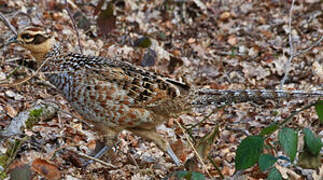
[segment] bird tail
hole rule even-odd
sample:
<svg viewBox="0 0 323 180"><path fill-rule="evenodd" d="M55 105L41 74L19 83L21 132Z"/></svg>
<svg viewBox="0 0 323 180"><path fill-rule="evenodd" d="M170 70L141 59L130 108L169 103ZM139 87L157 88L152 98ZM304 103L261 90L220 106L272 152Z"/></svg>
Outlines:
<svg viewBox="0 0 323 180"><path fill-rule="evenodd" d="M281 99L300 98L319 97L323 97L323 91L313 91L309 92L303 91L296 91L274 90L226 90L206 89L201 89L196 91L196 95L193 101L193 105L200 106L205 106L209 105L222 106L234 103L238 103L245 102L249 101L256 102L262 101L270 99L274 100Z"/></svg>

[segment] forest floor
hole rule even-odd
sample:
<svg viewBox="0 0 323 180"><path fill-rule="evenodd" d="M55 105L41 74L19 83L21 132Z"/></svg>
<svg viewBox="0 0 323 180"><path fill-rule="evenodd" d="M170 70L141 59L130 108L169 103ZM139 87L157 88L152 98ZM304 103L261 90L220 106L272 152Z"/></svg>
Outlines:
<svg viewBox="0 0 323 180"><path fill-rule="evenodd" d="M261 1L239 0L194 0L190 1L170 0L160 1L156 0L148 1L117 0L110 4L100 0L68 0L68 8L64 1L0 0L0 11L9 19L11 24L18 29L31 24L44 26L55 32L58 40L71 52L80 52L79 40L81 45L83 54L110 57L121 56L131 63L199 88L228 89L279 89L291 55L296 55L289 64L290 70L283 86L284 90L302 90L309 91L322 89L323 79L323 42L319 41L323 34L323 3L319 0L300 0L295 2L290 16L292 0L269 0ZM96 134L69 105L67 101L50 86L38 75L23 83L15 84L19 80L31 75L36 71L33 59L27 50L10 44L0 50L0 82L15 85L10 87L0 86L0 128L5 129L14 117L34 106L39 100L56 103L59 109L56 115L48 120L36 123L32 128L23 130L24 136L10 137L11 143L18 139L22 142L13 157L9 172L14 172L19 167L24 167L17 172L30 168L25 177L40 178L42 173L48 179L128 179L151 179L174 178L174 173L183 170L198 172L211 179L220 179L220 172L226 178L233 178L235 171L235 153L240 142L249 135L256 135L265 127L274 122L280 122L287 118L289 114L318 99L294 99L229 105L213 113L215 107L206 107L181 116L178 120L170 119L158 128L158 132L170 141L178 157L185 163L185 167L176 167L168 156L159 150L155 145L124 130L119 136L119 142L110 154L100 159L113 165L108 166L96 161L82 169L82 163L85 159L76 152L90 153L96 145L101 145ZM275 166L285 179L318 179L323 176L323 166L315 170L303 169L295 165L278 162ZM308 127L316 134L323 136L323 128L314 109L310 108L297 114L287 126L298 129ZM202 157L202 161L195 157L195 153L187 139L189 134L196 145L204 137L215 132L216 136L210 144L203 146L207 151L207 157ZM255 166L244 171L240 178L249 179L265 179L269 172L262 172ZM3 23L0 27L0 43L5 43L13 34ZM266 142L276 147L277 133L274 133ZM11 148L9 141L0 145L1 154ZM290 51L290 34L291 33L294 52ZM37 166L48 170L53 174L41 172ZM180 123L188 131L184 133L176 121ZM145 41L148 37L151 44L148 49ZM68 11L73 15L75 29ZM278 149L275 155L284 155ZM194 128L189 129L190 125L196 125Z"/></svg>

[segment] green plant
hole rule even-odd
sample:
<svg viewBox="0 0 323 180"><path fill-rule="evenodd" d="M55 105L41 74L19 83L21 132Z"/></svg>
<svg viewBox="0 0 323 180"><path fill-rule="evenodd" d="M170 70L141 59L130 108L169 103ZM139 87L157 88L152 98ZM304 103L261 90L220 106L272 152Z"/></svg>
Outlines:
<svg viewBox="0 0 323 180"><path fill-rule="evenodd" d="M281 123L274 123L263 129L259 135L255 135L246 137L239 145L236 152L236 157L235 162L236 170L243 170L251 167L257 164L262 172L269 172L267 179L282 179L280 172L274 166L278 159L288 160L293 164L297 154L298 138L298 131L295 129L285 127L286 123L290 121L294 115L305 110L314 106L319 117L321 125L323 122L323 101L319 99L319 101L313 104L308 105L300 110L293 113ZM304 128L302 131L304 135L304 146L302 152L299 153L297 165L306 168L315 169L321 165L320 158L320 151L323 145L320 138L316 137L312 131L308 128ZM272 154L264 154L264 148L267 148L265 140L276 131L279 131L278 136L278 141L283 151L289 158L276 157ZM272 146L270 150L275 150Z"/></svg>

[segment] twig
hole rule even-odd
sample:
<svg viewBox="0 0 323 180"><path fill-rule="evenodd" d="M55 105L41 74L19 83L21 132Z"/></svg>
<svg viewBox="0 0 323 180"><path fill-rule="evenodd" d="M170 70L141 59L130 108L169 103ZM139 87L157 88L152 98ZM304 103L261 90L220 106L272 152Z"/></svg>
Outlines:
<svg viewBox="0 0 323 180"><path fill-rule="evenodd" d="M29 80L37 75L38 75L38 74L43 66L46 64L49 59L46 59L40 66L36 71L36 72L32 74L33 75L27 77L20 81L16 82L12 84L13 83L0 83L0 88L1 86L4 87L13 87L26 82L29 81Z"/></svg>
<svg viewBox="0 0 323 180"><path fill-rule="evenodd" d="M65 0L66 9L70 18L72 22L72 26L74 30L76 33L78 41L78 43L81 54L83 54L83 49L81 44L80 39L79 33L76 27L74 19L70 10L68 6L68 4L67 0Z"/></svg>
<svg viewBox="0 0 323 180"><path fill-rule="evenodd" d="M193 130L191 129L199 125L200 125L207 120L215 113L219 110L223 108L223 106L222 106L218 108L216 108L210 113L199 122L193 125L192 125L187 129L186 130L188 131Z"/></svg>
<svg viewBox="0 0 323 180"><path fill-rule="evenodd" d="M292 19L294 4L295 0L293 0L291 6L289 13L289 38L290 52L290 56L288 60L288 61L285 66L286 66L284 76L282 80L281 81L280 85L280 89L282 89L284 84L288 77L288 72L289 74L291 62L293 58L295 55L293 44L292 31Z"/></svg>
<svg viewBox="0 0 323 180"><path fill-rule="evenodd" d="M265 135L265 139L266 139L273 134L280 129L284 128L287 123L296 115L301 112L311 108L311 107L316 105L317 102L316 102L305 106L299 110L293 112L285 119L281 122L277 124L277 128L272 132L266 136Z"/></svg>
<svg viewBox="0 0 323 180"><path fill-rule="evenodd" d="M7 18L0 12L0 17L1 19L4 23L15 35L16 37L18 33L17 32L15 28L16 27L13 27Z"/></svg>
<svg viewBox="0 0 323 180"><path fill-rule="evenodd" d="M310 104L305 106L299 110L292 113L291 114L290 116L285 119L285 120L280 123L279 122L279 127L282 128L286 125L285 124L289 122L294 116L303 111L312 107L313 106L315 106L317 102L313 103Z"/></svg>
<svg viewBox="0 0 323 180"><path fill-rule="evenodd" d="M78 151L72 150L73 152L81 156L86 158L100 163L108 167L116 168L118 167L113 165L109 163L108 163L96 158L90 156L84 153Z"/></svg>
<svg viewBox="0 0 323 180"><path fill-rule="evenodd" d="M208 160L209 159L211 163L215 168L218 172L221 178L221 179L225 179L225 178L221 171L214 161L211 156L208 156Z"/></svg>
<svg viewBox="0 0 323 180"><path fill-rule="evenodd" d="M137 162L133 156L129 153L130 154L128 154L131 159L137 168L137 169L141 169L140 168Z"/></svg>
<svg viewBox="0 0 323 180"><path fill-rule="evenodd" d="M231 130L241 132L245 134L246 136L250 136L251 134L248 130L241 128L235 128L227 126L226 128L229 130Z"/></svg>
<svg viewBox="0 0 323 180"><path fill-rule="evenodd" d="M211 179L212 177L208 170L206 165L201 157L195 148L191 140L190 139L189 135L186 132L186 131L182 125L176 120L175 121L179 127L180 127L183 132L185 136L185 137L189 143L197 157L197 158L200 162L202 164L203 168L206 172Z"/></svg>

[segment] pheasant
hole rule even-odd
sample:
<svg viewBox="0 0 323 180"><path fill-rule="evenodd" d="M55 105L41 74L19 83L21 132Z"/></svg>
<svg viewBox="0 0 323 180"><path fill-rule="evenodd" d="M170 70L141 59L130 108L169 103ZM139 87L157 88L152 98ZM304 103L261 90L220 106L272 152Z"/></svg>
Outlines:
<svg viewBox="0 0 323 180"><path fill-rule="evenodd" d="M114 58L110 59L102 57L92 56L87 56L80 54L65 52L55 40L53 34L40 27L32 26L22 29L11 42L17 43L31 52L32 56L36 59L38 66L50 83L54 85L57 89L67 100L71 105L84 119L93 124L98 131L105 136L107 145L111 147L114 143L116 137L120 131L127 130L146 139L154 142L160 149L168 154L177 166L182 162L178 159L167 141L160 136L156 131L156 127L170 118L176 118L183 113L191 111L192 107L202 106L210 104L217 105L221 105L236 102L243 102L251 100L282 98L304 96L322 96L323 93L313 93L255 90L245 90L239 91L202 89L198 90L185 84L162 76L133 65L121 59Z"/></svg>

